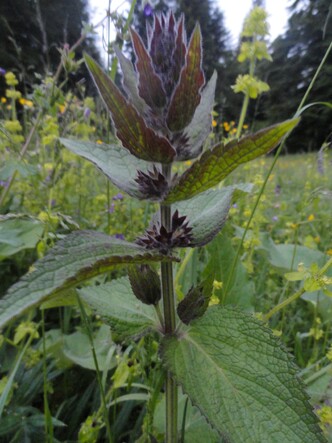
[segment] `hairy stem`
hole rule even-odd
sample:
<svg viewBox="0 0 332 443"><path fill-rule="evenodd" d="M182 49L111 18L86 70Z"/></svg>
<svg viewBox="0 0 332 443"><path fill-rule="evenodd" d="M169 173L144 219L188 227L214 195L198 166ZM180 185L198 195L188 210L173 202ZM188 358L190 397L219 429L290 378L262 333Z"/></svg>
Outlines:
<svg viewBox="0 0 332 443"><path fill-rule="evenodd" d="M161 263L161 273L162 293L164 312L164 332L166 335L170 335L174 333L176 327L175 304L175 298L172 263ZM177 413L178 397L177 386L170 373L167 370L166 375L165 389L166 399L166 443L177 443ZM160 204L160 219L162 224L167 230L171 230L171 207L166 205ZM163 167L163 173L168 181L170 180L171 174L171 166L165 165Z"/></svg>

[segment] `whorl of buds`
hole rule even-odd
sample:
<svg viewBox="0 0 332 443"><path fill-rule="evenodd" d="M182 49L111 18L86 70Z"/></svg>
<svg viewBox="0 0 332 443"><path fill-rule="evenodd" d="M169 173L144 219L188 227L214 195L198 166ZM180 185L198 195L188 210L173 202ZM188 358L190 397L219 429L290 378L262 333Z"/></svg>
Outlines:
<svg viewBox="0 0 332 443"><path fill-rule="evenodd" d="M178 210L176 210L172 217L171 229L169 231L162 225L158 222L154 224L145 232L144 236L140 237L136 240L137 244L144 246L148 249L158 249L162 253L167 254L172 248L179 247L185 247L189 246L192 239L192 233L191 235L192 228L188 226L189 221L186 221L186 216L179 217Z"/></svg>
<svg viewBox="0 0 332 443"><path fill-rule="evenodd" d="M144 264L145 265L132 265L128 267L128 275L132 290L135 296L142 302L149 305L156 305L161 298L161 284L159 276L155 270L148 265Z"/></svg>
<svg viewBox="0 0 332 443"><path fill-rule="evenodd" d="M159 200L165 196L168 190L168 183L165 177L154 164L152 171L147 171L147 173L143 172L144 171L137 170L137 178L134 180L138 183L140 192L144 195L148 196L150 200L155 200L153 199Z"/></svg>

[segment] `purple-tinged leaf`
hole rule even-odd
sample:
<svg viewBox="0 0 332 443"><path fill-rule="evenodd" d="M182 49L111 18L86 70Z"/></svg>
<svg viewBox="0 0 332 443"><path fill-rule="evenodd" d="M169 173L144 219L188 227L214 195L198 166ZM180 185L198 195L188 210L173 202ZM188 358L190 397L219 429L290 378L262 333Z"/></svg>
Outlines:
<svg viewBox="0 0 332 443"><path fill-rule="evenodd" d="M183 133L184 143L177 148L177 160L188 160L196 157L201 154L204 143L211 132L212 115L217 77L216 70L207 84L201 94L201 101L196 110L192 120Z"/></svg>
<svg viewBox="0 0 332 443"><path fill-rule="evenodd" d="M91 278L109 271L116 265L134 263L145 263L164 260L175 260L174 256L166 256L154 251L148 251L139 245L116 239L105 234L91 231L77 231L69 235L62 240L43 258L33 265L33 270L27 274L17 283L11 287L7 293L0 301L0 327L29 309L67 289L74 287Z"/></svg>
<svg viewBox="0 0 332 443"><path fill-rule="evenodd" d="M161 79L154 70L151 58L146 49L139 35L131 28L131 35L136 58L136 68L139 75L139 94L152 109L157 108L162 108L166 103L166 98Z"/></svg>
<svg viewBox="0 0 332 443"><path fill-rule="evenodd" d="M123 87L129 98L131 102L135 107L140 114L145 113L147 106L144 100L139 96L138 89L138 81L137 74L131 61L125 57L118 47L115 45L115 52L119 61L122 70L123 76Z"/></svg>
<svg viewBox="0 0 332 443"><path fill-rule="evenodd" d="M174 82L177 82L179 78L182 67L185 65L186 49L186 45L185 43L186 39L186 35L184 27L184 16L182 15L179 21L177 29L177 33L175 47L173 55L173 65L174 63L173 72Z"/></svg>
<svg viewBox="0 0 332 443"><path fill-rule="evenodd" d="M199 104L201 99L200 90L205 81L202 66L202 58L201 33L199 25L196 25L191 37L186 55L186 63L181 72L179 81L175 89L168 109L167 122L169 128L173 131L179 131L185 128L191 121L196 108Z"/></svg>
<svg viewBox="0 0 332 443"><path fill-rule="evenodd" d="M85 59L87 66L102 97L111 114L116 130L116 134L121 141L124 147L128 149L132 154L139 158L147 161L165 163L171 163L176 153L174 149L166 138L157 134L157 133L147 126L144 120L138 113L134 106L126 100L114 83L104 72L100 66L89 56L85 53Z"/></svg>
<svg viewBox="0 0 332 443"><path fill-rule="evenodd" d="M279 144L282 138L298 124L299 119L292 119L266 128L252 135L244 137L238 141L236 139L225 145L219 143L210 150L205 151L199 159L193 163L191 167L186 170L171 190L165 200L166 204L170 204L180 200L186 200L216 185L225 178L239 165L245 163L271 151Z"/></svg>

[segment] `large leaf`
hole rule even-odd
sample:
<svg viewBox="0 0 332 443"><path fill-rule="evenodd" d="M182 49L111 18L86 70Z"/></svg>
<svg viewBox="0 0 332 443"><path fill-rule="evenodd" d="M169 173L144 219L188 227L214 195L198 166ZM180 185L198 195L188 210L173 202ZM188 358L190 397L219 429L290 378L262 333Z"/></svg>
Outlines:
<svg viewBox="0 0 332 443"><path fill-rule="evenodd" d="M210 308L204 316L196 321L178 337L174 336L165 337L162 347L162 357L165 365L192 401L215 429L228 441L236 443L314 443L326 442L302 385L296 374L297 370L291 358L281 346L280 342L256 319L244 313L228 308L215 306Z"/></svg>
<svg viewBox="0 0 332 443"><path fill-rule="evenodd" d="M24 249L33 249L40 240L44 230L43 223L37 220L30 219L10 218L10 215L0 219L0 261Z"/></svg>
<svg viewBox="0 0 332 443"><path fill-rule="evenodd" d="M219 143L210 150L205 151L199 159L193 163L191 167L185 171L171 190L165 200L166 203L173 203L177 201L190 198L216 185L233 171L240 164L245 163L271 151L278 145L285 134L295 127L300 119L292 119L276 125L271 126L256 133L245 137L237 141L233 141L225 145Z"/></svg>
<svg viewBox="0 0 332 443"><path fill-rule="evenodd" d="M123 144L132 154L141 159L154 162L171 163L176 153L174 149L166 138L157 134L155 131L148 127L143 117L139 115L135 107L129 102L125 98L110 78L106 75L102 69L92 58L85 54L85 60L88 68L101 96L110 112L116 129L116 134Z"/></svg>
<svg viewBox="0 0 332 443"><path fill-rule="evenodd" d="M132 291L128 278L122 278L106 284L96 286L84 287L78 291L84 301L91 307L96 314L100 315L103 321L110 325L115 338L119 340L124 340L131 337L136 337L141 335L156 327L158 320L153 307L142 303L136 298Z"/></svg>
<svg viewBox="0 0 332 443"><path fill-rule="evenodd" d="M172 131L179 131L186 127L192 119L197 106L199 105L201 97L200 90L205 81L203 71L201 66L202 62L201 32L199 25L196 25L191 37L186 54L186 63L181 72L179 81L175 89L169 106L167 118L167 124Z"/></svg>
<svg viewBox="0 0 332 443"><path fill-rule="evenodd" d="M238 260L233 273L232 271L233 263L236 253L231 242L230 234L224 230L206 247L209 254L209 260L207 265L204 270L203 275L206 278L212 274L216 280L222 283L221 289L215 289L215 294L219 299L221 303L234 306L241 306L241 308L248 310L252 310L253 306L253 300L255 293L254 283L249 277L247 272L242 263ZM229 280L231 272L233 277ZM226 293L226 285L228 285Z"/></svg>
<svg viewBox="0 0 332 443"><path fill-rule="evenodd" d="M58 294L62 290L77 286L84 281L112 269L113 265L128 263L140 263L170 259L155 252L149 252L144 248L137 245L113 238L101 233L89 231L79 231L71 234L61 241L42 259L35 264L33 270L27 274L17 283L11 287L4 298L0 300L0 327L26 310L40 303L50 296Z"/></svg>
<svg viewBox="0 0 332 443"><path fill-rule="evenodd" d="M193 239L190 243L191 247L201 246L209 242L222 228L227 218L233 195L235 188L231 186L218 190L209 190L191 199L174 204L174 208L178 210L181 216L186 216L189 222L189 226L192 227L192 232Z"/></svg>
<svg viewBox="0 0 332 443"><path fill-rule="evenodd" d="M161 79L155 72L151 58L145 47L141 38L134 29L131 29L131 35L136 58L136 68L139 75L139 85L138 87L140 95L149 106L153 109L163 107L166 102L166 98Z"/></svg>
<svg viewBox="0 0 332 443"><path fill-rule="evenodd" d="M137 176L137 169L146 173L150 164L142 160L138 159L120 146L116 145L98 144L86 141L82 141L60 138L61 143L72 152L81 156L95 164L112 182L116 186L126 192L130 195L137 198L144 198L143 194L140 192L139 187L135 180Z"/></svg>
<svg viewBox="0 0 332 443"><path fill-rule="evenodd" d="M186 146L183 150L179 149L180 154L178 156L177 160L186 160L197 157L201 153L204 143L211 131L212 113L214 102L217 74L215 70L213 75L201 93L201 100L190 123L187 127L184 132L185 139L187 139Z"/></svg>
<svg viewBox="0 0 332 443"><path fill-rule="evenodd" d="M61 338L63 346L62 352L67 359L76 364L84 368L92 370L96 370L96 368L90 342L89 336L85 333L80 331L77 331L69 335L63 335ZM113 354L115 350L115 345L112 339L110 329L106 325L102 325L93 338L93 342L98 363L99 370L108 370L114 368L117 362L114 355L111 359L109 354L113 346Z"/></svg>

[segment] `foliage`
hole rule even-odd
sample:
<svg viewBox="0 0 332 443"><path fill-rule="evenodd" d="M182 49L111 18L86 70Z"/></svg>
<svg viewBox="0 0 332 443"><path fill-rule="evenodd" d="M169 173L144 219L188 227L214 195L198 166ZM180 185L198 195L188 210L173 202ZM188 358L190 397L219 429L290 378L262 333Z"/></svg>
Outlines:
<svg viewBox="0 0 332 443"><path fill-rule="evenodd" d="M244 162L270 150L298 121L291 120L234 141L236 122L221 122L225 137L217 133L217 115L212 112L217 74L205 77L205 86L196 88L201 78L201 68L188 55L183 77L172 85L179 92L171 94L172 84L155 57L150 59L134 30L137 69L145 69L141 85L129 60L115 48L124 77L121 93L88 55L87 62L111 109L116 129L131 152L124 148L109 131L106 115L98 101L91 98L83 86L66 91L68 78L61 85L57 76L43 78L32 94L19 96L20 79L9 72L3 79L10 93L1 102L1 210L5 215L0 218L1 292L21 277L0 303L3 329L0 339L0 439L4 441L113 441L138 442L174 440L176 432L182 441L221 441L220 433L236 441L323 440L311 408L315 408L326 437L331 433L330 388L331 261L330 214L332 183L327 173L330 156L326 146L318 156L281 157L268 181L254 216L249 208L253 207L272 158ZM293 353L310 396L311 407L295 374L296 369L280 341ZM156 153L147 148L155 133L164 140L157 153L163 164L150 160ZM173 372L189 396L179 393L178 404L169 400L177 391L167 369ZM170 272L174 271L175 306L158 303L161 293L164 303L172 289ZM188 41L201 61L198 26ZM58 68L80 64L70 49ZM129 140L135 120L141 134L140 144ZM191 93L188 107L183 108L182 99ZM257 372L267 381L257 385ZM300 423L295 435L290 433L295 422ZM160 271L152 261L162 260ZM172 308L176 325L169 321ZM147 201L145 207L132 197ZM151 89L146 88L143 79L148 79ZM263 428L267 416L271 427ZM168 259L178 258L170 267ZM285 385L293 394L291 402ZM285 368L281 379L277 370ZM130 262L127 279L125 264ZM130 102L132 117L127 118ZM284 402L289 411L283 415ZM250 393L253 402L245 401ZM167 175L172 166L172 179ZM136 158L148 154L149 159Z"/></svg>

